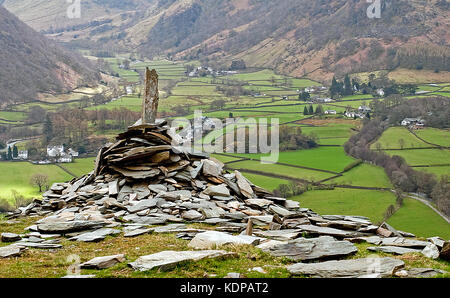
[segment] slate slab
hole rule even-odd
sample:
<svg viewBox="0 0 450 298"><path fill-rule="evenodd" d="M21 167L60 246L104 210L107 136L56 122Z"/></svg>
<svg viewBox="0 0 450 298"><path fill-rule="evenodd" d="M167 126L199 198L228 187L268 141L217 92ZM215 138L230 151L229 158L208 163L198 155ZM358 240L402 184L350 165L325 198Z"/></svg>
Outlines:
<svg viewBox="0 0 450 298"><path fill-rule="evenodd" d="M96 242L104 240L106 236L118 234L122 232L119 230L108 228L102 228L104 229L99 229L92 232L84 233L74 237L70 238L69 240L73 241L88 242Z"/></svg>
<svg viewBox="0 0 450 298"><path fill-rule="evenodd" d="M40 233L55 234L64 234L72 232L88 230L103 227L109 223L102 221L94 221L74 220L76 221L60 222L45 222L37 224L37 228Z"/></svg>
<svg viewBox="0 0 450 298"><path fill-rule="evenodd" d="M391 277L395 271L404 267L404 262L394 258L364 258L362 259L334 261L329 261L318 263L298 263L287 267L287 269L291 274L298 275L304 275L323 278L347 278L370 277Z"/></svg>
<svg viewBox="0 0 450 298"><path fill-rule="evenodd" d="M8 246L0 247L0 258L2 258L15 257L20 256L23 251L24 248L16 245L10 245Z"/></svg>
<svg viewBox="0 0 450 298"><path fill-rule="evenodd" d="M156 268L162 271L168 271L174 268L178 264L182 262L189 261L196 261L208 258L221 258L234 256L236 254L221 250L202 250L198 251L164 251L150 255L140 257L134 262L129 263L128 265L137 271L147 271Z"/></svg>
<svg viewBox="0 0 450 298"><path fill-rule="evenodd" d="M228 244L245 245L258 245L261 239L259 238L245 235L241 235L235 236L225 233L216 231L206 231L208 232L199 233L194 237L188 245L189 247L197 249L209 249L214 247Z"/></svg>
<svg viewBox="0 0 450 298"><path fill-rule="evenodd" d="M254 235L265 238L269 238L274 240L285 241L291 240L297 238L301 235L302 231L297 229L287 229L283 230L279 230L259 231L254 231Z"/></svg>
<svg viewBox="0 0 450 298"><path fill-rule="evenodd" d="M81 264L80 267L82 269L106 269L111 267L117 264L125 261L125 255L123 254L119 254L117 255L98 257L94 258L87 262Z"/></svg>
<svg viewBox="0 0 450 298"><path fill-rule="evenodd" d="M284 244L276 245L266 250L268 252L272 255L278 257L283 256L293 260L300 260L304 261L309 260L337 258L343 257L358 252L357 248L349 241L339 241L329 236L322 236L318 238L299 238L288 242Z"/></svg>
<svg viewBox="0 0 450 298"><path fill-rule="evenodd" d="M381 246L379 247L368 247L367 250L377 252L382 252L394 254L398 255L402 255L408 253L419 253L422 251L418 249L413 249L409 248L392 246Z"/></svg>
<svg viewBox="0 0 450 298"><path fill-rule="evenodd" d="M1 237L1 241L6 243L7 242L14 242L19 241L21 240L21 236L17 234L13 233L2 233L0 239Z"/></svg>

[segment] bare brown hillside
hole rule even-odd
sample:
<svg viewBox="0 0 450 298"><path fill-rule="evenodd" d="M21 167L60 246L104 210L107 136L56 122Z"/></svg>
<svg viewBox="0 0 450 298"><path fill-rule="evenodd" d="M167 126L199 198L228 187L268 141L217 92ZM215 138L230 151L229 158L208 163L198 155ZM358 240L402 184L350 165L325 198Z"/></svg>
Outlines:
<svg viewBox="0 0 450 298"><path fill-rule="evenodd" d="M29 27L5 9L0 6L0 105L16 102L26 102L36 98L38 92L62 92L71 90L77 87L92 85L100 79L98 72L87 60L78 55L69 52Z"/></svg>
<svg viewBox="0 0 450 298"><path fill-rule="evenodd" d="M248 66L272 68L280 72L297 76L307 76L319 81L327 81L335 74L340 75L351 72L362 72L380 69L394 69L398 67L411 69L450 70L449 56L450 26L448 17L450 5L447 0L381 0L380 18L370 19L367 15L368 2L356 0L281 0L277 1L243 0L210 1L206 0L136 0L124 2L95 0L83 0L83 17L76 21L52 23L46 15L43 6L33 12L26 9L27 0L5 0L5 5L23 19L34 17L31 25L59 40L78 46L95 50L103 49L138 52L148 57L162 55L177 59L198 59L227 68L234 59L243 59ZM64 18L64 11L57 18Z"/></svg>

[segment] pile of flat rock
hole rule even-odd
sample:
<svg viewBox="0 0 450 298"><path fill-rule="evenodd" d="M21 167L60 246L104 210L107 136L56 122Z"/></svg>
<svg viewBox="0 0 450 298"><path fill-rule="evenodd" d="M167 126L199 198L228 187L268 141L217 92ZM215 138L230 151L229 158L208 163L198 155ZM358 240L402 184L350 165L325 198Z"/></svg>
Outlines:
<svg viewBox="0 0 450 298"><path fill-rule="evenodd" d="M164 120L155 124L135 125L117 137L117 141L102 148L99 152L93 172L67 183L56 183L43 196L43 200L35 200L29 205L9 214L9 218L24 216L38 216L42 217L22 235L3 233L1 241L14 243L0 248L0 258L19 256L27 248L57 249L62 247L60 240L63 236L73 241L97 242L122 233L124 237L135 237L151 233L174 233L179 238L188 240L191 251L178 252L166 251L141 257L128 265L135 269L143 271L152 269L169 270L179 262L209 258L236 257L233 253L214 249L219 246L230 244L241 245L253 245L275 256L282 256L299 263L288 267L290 273L323 277L391 276L401 271L400 276L416 276L443 273L426 268L413 273L403 270L403 261L393 258L338 260L358 252L354 243L363 241L373 244L368 250L400 255L411 252L419 252L430 258L441 258L449 260L450 243L436 237L423 241L414 239L414 235L397 230L387 224L375 225L366 217L356 216L326 215L322 216L308 209L300 207L298 202L276 197L269 192L251 183L239 171L227 172L221 162L203 153L188 151L179 145L176 133ZM99 257L84 264L84 268L95 268L102 269L126 260L123 255ZM212 225L206 230L189 228L186 223L202 223ZM327 261L314 264L309 261Z"/></svg>

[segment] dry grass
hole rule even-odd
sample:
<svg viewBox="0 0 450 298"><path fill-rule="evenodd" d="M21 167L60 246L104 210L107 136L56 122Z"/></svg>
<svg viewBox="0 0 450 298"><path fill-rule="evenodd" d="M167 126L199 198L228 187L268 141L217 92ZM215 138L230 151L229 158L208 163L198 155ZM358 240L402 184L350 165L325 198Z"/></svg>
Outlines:
<svg viewBox="0 0 450 298"><path fill-rule="evenodd" d="M168 272L160 272L156 269L145 272L134 272L127 264L141 256L151 254L165 250L173 250L177 251L190 250L188 246L189 241L177 239L174 234L152 234L144 235L134 238L124 238L123 234L115 237L110 236L100 243L71 242L66 239L62 240L63 248L51 250L29 249L19 257L15 258L0 259L0 278L58 278L67 275L69 267L68 256L73 255L79 256L82 263L95 257L118 254L126 254L126 261L108 269L102 270L81 270L82 275L92 274L99 278L186 278L223 277L230 272L237 272L249 278L284 278L291 277L285 267L289 264L294 263L284 258L276 258L254 247L246 245L240 246L228 245L220 248L236 253L235 257L223 259L204 260L196 262L187 262L179 264L176 268ZM450 262L430 260L418 254L409 254L395 258L402 259L406 264L406 268L415 267L427 267L446 270L450 273ZM23 233L25 227L33 224L38 218L21 219L11 225L4 220L0 219L0 232L6 232ZM359 252L349 258L361 258L375 254L366 250L369 244L357 244ZM210 229L213 227L202 224L193 224L189 227L195 228ZM264 274L250 270L255 267L262 267L268 273ZM393 256L385 253L376 253L381 256ZM4 247L7 243L0 243ZM447 273L444 277L450 277Z"/></svg>

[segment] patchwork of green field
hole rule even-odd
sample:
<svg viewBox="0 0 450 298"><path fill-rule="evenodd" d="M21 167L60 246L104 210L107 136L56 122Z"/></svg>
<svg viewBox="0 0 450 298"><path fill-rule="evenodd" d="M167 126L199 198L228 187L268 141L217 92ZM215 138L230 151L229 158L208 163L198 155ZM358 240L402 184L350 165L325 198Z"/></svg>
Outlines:
<svg viewBox="0 0 450 298"><path fill-rule="evenodd" d="M290 80L291 84L291 88L304 88L314 86L322 86L322 84L318 82L307 79L303 79L291 78Z"/></svg>
<svg viewBox="0 0 450 298"><path fill-rule="evenodd" d="M424 237L440 236L444 239L450 239L450 224L448 223L430 208L419 201L409 198L405 198L403 201L403 205L388 221L388 223L397 229L413 233L417 236Z"/></svg>
<svg viewBox="0 0 450 298"><path fill-rule="evenodd" d="M211 154L210 156L214 158L215 158L223 163L226 163L234 161L240 160L240 158L231 156L227 156L219 154Z"/></svg>
<svg viewBox="0 0 450 298"><path fill-rule="evenodd" d="M318 139L327 138L348 138L353 134L351 129L355 127L352 123L347 124L345 123L333 123L325 126L309 127L302 127L302 133L306 135L310 135L314 134Z"/></svg>
<svg viewBox="0 0 450 298"><path fill-rule="evenodd" d="M172 94L175 95L179 95L204 96L217 96L221 97L224 96L220 93L216 91L216 86L212 85L208 86L176 86L176 87L172 89Z"/></svg>
<svg viewBox="0 0 450 298"><path fill-rule="evenodd" d="M395 205L395 195L389 191L381 191L352 189L336 188L333 190L315 190L306 192L303 194L289 199L299 201L302 208L309 208L322 215L333 215L337 214L342 215L354 215L365 216L371 219L372 223L377 223L383 221L383 215L390 204Z"/></svg>
<svg viewBox="0 0 450 298"><path fill-rule="evenodd" d="M391 127L385 131L379 140L371 145L371 150L376 150L379 143L382 149L392 149L415 148L419 148L430 147L430 145L425 143L415 136L404 127Z"/></svg>
<svg viewBox="0 0 450 298"><path fill-rule="evenodd" d="M12 200L12 195L11 190L15 190L26 198L39 197L41 196L38 191L38 187L30 185L30 178L35 174L46 174L49 178L49 183L50 187L54 182L62 182L71 180L73 177L55 165L36 165L26 162L1 162L0 166L2 173L8 173L1 176L0 181L0 198L5 198L8 200Z"/></svg>
<svg viewBox="0 0 450 298"><path fill-rule="evenodd" d="M90 172L94 169L95 158L93 157L91 158L83 158L75 159L73 163L62 164L61 166L66 169L72 173L77 177L79 177Z"/></svg>
<svg viewBox="0 0 450 298"><path fill-rule="evenodd" d="M444 149L413 149L411 150L385 150L386 153L392 156L397 155L403 157L410 166L425 165L433 165L448 164L450 160L450 150Z"/></svg>
<svg viewBox="0 0 450 298"><path fill-rule="evenodd" d="M243 161L239 162L228 164L228 168L233 169L237 169L245 173L245 170L249 170L262 172L267 173L271 175L277 175L284 176L278 178L288 177L296 179L301 179L309 181L320 181L328 178L334 175L333 174L311 170L299 168L276 164L263 164L258 161Z"/></svg>
<svg viewBox="0 0 450 298"><path fill-rule="evenodd" d="M347 172L343 173L343 176L324 182L327 184L347 185L368 187L391 188L393 187L390 181L383 168L376 166L368 164L362 164Z"/></svg>
<svg viewBox="0 0 450 298"><path fill-rule="evenodd" d="M419 85L417 89L417 91L432 91L443 90L441 89L442 87L437 86L423 85Z"/></svg>
<svg viewBox="0 0 450 298"><path fill-rule="evenodd" d="M434 144L441 146L448 147L450 147L450 131L448 130L439 129L433 128L426 128L419 130L415 131L415 132L419 137L428 142Z"/></svg>
<svg viewBox="0 0 450 298"><path fill-rule="evenodd" d="M318 148L304 150L280 152L278 162L297 166L301 166L311 168L339 173L343 171L346 166L354 161L353 158L346 155L344 149L341 147L320 147ZM268 156L268 154L234 154L234 155L252 159L259 160L263 156Z"/></svg>
<svg viewBox="0 0 450 298"><path fill-rule="evenodd" d="M348 140L348 138L344 137L340 138L319 138L317 141L319 145L326 146L331 146L329 145L338 146L343 146Z"/></svg>
<svg viewBox="0 0 450 298"><path fill-rule="evenodd" d="M271 70L266 69L257 72L245 73L236 74L229 76L225 77L227 78L236 80L249 81L270 81L273 79L277 80L277 79L281 80L284 79L284 76L276 74Z"/></svg>
<svg viewBox="0 0 450 298"><path fill-rule="evenodd" d="M446 97L450 97L450 92L434 92L429 94L430 95L437 95Z"/></svg>
<svg viewBox="0 0 450 298"><path fill-rule="evenodd" d="M450 166L436 166L432 167L414 167L413 169L415 170L433 174L439 179L443 176L447 176L450 180Z"/></svg>
<svg viewBox="0 0 450 298"><path fill-rule="evenodd" d="M369 94L356 94L354 95L346 96L339 99L339 100L344 101L352 100L363 99L372 99L374 98L373 95Z"/></svg>
<svg viewBox="0 0 450 298"><path fill-rule="evenodd" d="M126 108L132 111L136 111L137 112L141 111L142 107L142 99L135 96L125 96L100 106L95 106L87 108L86 110L88 110L109 109L109 110L117 108Z"/></svg>
<svg viewBox="0 0 450 298"><path fill-rule="evenodd" d="M291 182L290 181L283 179L276 178L260 175L248 173L243 173L244 176L250 181L254 184L265 189L269 191L272 191L276 189L282 184L288 184Z"/></svg>
<svg viewBox="0 0 450 298"><path fill-rule="evenodd" d="M337 106L345 108L350 107L354 109L358 109L361 106L368 106L371 100L369 99L367 100L354 100L340 101L333 103L333 106Z"/></svg>
<svg viewBox="0 0 450 298"><path fill-rule="evenodd" d="M4 111L0 111L0 119L10 121L19 122L25 120L26 116L26 114L22 112Z"/></svg>

